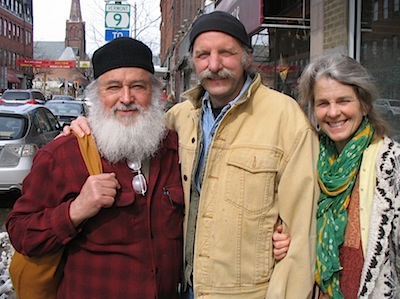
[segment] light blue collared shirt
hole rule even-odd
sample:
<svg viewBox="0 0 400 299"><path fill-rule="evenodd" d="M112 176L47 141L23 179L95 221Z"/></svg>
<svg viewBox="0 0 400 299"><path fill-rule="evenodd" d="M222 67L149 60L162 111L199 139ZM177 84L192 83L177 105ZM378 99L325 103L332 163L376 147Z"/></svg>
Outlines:
<svg viewBox="0 0 400 299"><path fill-rule="evenodd" d="M241 97L249 87L252 81L251 77L248 74L246 80L238 96L227 104L223 108L217 117L215 119L212 110L211 102L208 91L203 95L202 116L202 121L203 139L201 153L197 169L196 176L196 185L200 193L201 188L201 184L199 176L202 169L204 165L204 160L209 147L211 143L215 133L220 123L224 116L231 108Z"/></svg>

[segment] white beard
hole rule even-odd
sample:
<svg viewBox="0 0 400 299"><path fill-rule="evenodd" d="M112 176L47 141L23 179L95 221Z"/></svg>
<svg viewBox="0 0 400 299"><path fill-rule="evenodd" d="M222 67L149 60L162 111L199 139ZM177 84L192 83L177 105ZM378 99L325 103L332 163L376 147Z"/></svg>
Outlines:
<svg viewBox="0 0 400 299"><path fill-rule="evenodd" d="M137 159L142 160L150 157L154 155L160 147L162 141L166 134L166 130L163 106L152 100L152 103L146 110L140 106L133 104L126 106L122 104L118 104L113 107L109 113L105 112L101 101L97 99L93 102L88 119L94 137L100 154L110 162L115 163L129 159ZM140 112L133 117L128 117L122 121L115 118L115 109L125 110L123 109L136 109Z"/></svg>

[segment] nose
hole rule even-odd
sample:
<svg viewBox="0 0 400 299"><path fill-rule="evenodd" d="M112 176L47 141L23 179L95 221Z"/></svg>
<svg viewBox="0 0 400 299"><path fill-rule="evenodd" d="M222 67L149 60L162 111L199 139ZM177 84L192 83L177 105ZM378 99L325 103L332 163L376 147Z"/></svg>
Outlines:
<svg viewBox="0 0 400 299"><path fill-rule="evenodd" d="M132 93L129 87L130 86L123 86L121 90L121 93L119 101L124 104L127 105L134 101L134 98Z"/></svg>
<svg viewBox="0 0 400 299"><path fill-rule="evenodd" d="M332 118L334 118L340 115L341 113L340 109L335 103L331 103L329 106L327 115Z"/></svg>
<svg viewBox="0 0 400 299"><path fill-rule="evenodd" d="M217 53L211 53L209 57L208 66L208 68L211 72L216 73L220 70L221 70L222 66L220 55Z"/></svg>

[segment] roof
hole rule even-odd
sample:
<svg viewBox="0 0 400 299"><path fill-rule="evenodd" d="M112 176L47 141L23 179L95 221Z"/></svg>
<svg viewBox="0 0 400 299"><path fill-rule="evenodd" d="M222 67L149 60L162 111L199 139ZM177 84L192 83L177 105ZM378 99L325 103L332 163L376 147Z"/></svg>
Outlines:
<svg viewBox="0 0 400 299"><path fill-rule="evenodd" d="M65 49L65 42L63 41L35 41L34 52L34 58L37 59L58 60L59 60Z"/></svg>
<svg viewBox="0 0 400 299"><path fill-rule="evenodd" d="M60 54L59 60L76 60L77 58L74 51L71 47L66 47L61 55Z"/></svg>

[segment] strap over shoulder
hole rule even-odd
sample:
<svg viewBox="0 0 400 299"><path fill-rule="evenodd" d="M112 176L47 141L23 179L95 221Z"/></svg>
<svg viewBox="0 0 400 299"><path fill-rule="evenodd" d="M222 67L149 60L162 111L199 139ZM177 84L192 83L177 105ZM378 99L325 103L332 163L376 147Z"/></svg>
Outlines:
<svg viewBox="0 0 400 299"><path fill-rule="evenodd" d="M77 139L81 153L86 165L90 175L99 174L103 172L102 169L101 158L94 139L92 135L85 135L82 137L80 137L73 132Z"/></svg>

